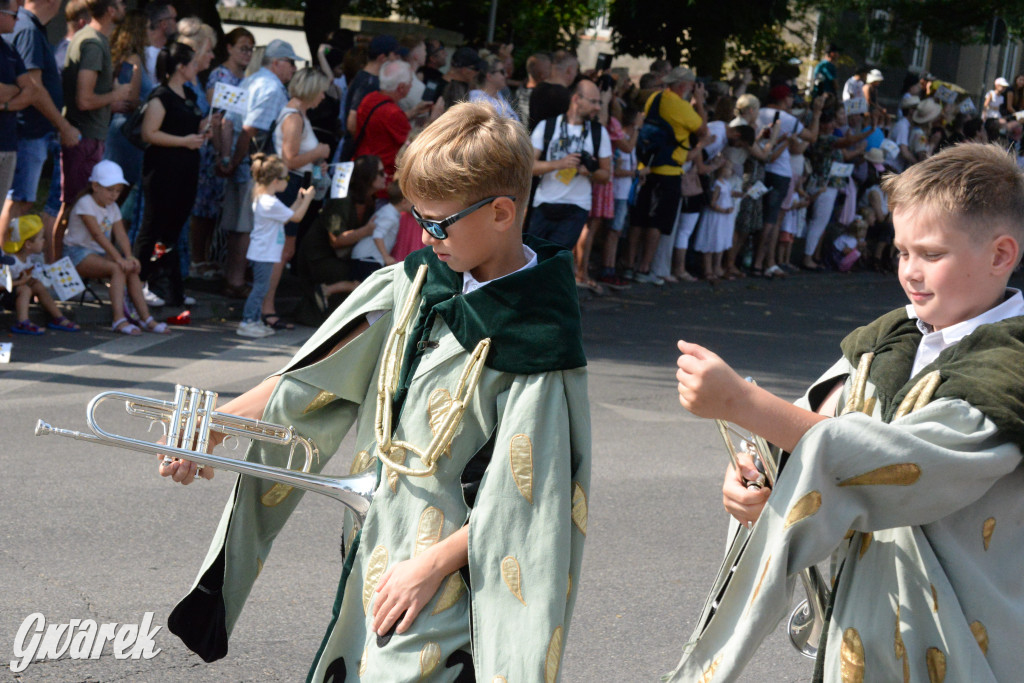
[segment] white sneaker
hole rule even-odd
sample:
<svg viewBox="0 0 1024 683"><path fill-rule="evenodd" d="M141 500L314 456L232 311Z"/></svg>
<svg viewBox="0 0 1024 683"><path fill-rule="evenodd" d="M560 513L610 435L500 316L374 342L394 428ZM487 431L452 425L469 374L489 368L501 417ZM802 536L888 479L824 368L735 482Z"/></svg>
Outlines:
<svg viewBox="0 0 1024 683"><path fill-rule="evenodd" d="M160 307L165 306L165 300L150 290L147 283L143 288L144 299L149 306Z"/></svg>
<svg viewBox="0 0 1024 683"><path fill-rule="evenodd" d="M639 283L650 284L657 286L662 286L666 281L650 272L646 273L638 272L635 275L635 281Z"/></svg>
<svg viewBox="0 0 1024 683"><path fill-rule="evenodd" d="M241 321L235 333L240 336L252 338L263 338L275 334L275 330L267 326L260 321Z"/></svg>

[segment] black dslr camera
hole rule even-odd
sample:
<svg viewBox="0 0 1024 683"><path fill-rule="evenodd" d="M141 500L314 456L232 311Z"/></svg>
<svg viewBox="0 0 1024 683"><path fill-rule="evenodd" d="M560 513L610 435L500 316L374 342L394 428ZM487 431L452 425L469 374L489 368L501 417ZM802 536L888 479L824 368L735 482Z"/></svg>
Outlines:
<svg viewBox="0 0 1024 683"><path fill-rule="evenodd" d="M591 175L599 169L599 162L589 153L585 151L580 151L580 165L587 169Z"/></svg>

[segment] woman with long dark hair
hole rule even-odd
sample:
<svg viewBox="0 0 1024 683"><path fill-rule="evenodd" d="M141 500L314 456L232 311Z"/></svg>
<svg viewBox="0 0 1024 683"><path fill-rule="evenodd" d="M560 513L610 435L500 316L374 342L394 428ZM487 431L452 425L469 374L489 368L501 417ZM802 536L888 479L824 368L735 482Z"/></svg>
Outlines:
<svg viewBox="0 0 1024 683"><path fill-rule="evenodd" d="M134 247L134 254L142 264L141 279L148 283L159 270L168 275L169 289L164 298L171 307L191 303L184 295L182 275L176 248L181 231L187 220L195 199L199 164L199 150L207 137L201 132L202 117L194 93L184 85L195 78L199 67L194 49L182 43L174 42L162 49L157 60L157 74L162 84L153 91L141 127L142 138L148 145L144 153L142 175L144 202L143 220Z"/></svg>
<svg viewBox="0 0 1024 683"><path fill-rule="evenodd" d="M375 226L372 218L375 208L375 195L386 186L386 176L381 159L373 154L356 158L347 197L327 200L323 209L299 246L297 261L298 272L306 295L296 316L300 323L312 325L318 324L360 283L352 279L351 248L361 239L372 234Z"/></svg>

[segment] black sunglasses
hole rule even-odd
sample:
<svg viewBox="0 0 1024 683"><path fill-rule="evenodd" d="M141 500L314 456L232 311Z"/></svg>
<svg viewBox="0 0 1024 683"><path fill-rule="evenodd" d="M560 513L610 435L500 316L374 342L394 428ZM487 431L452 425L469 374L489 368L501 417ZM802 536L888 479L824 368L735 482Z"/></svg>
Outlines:
<svg viewBox="0 0 1024 683"><path fill-rule="evenodd" d="M468 215L499 198L506 198L510 199L514 202L516 198L512 196L493 196L484 199L448 217L438 221L425 219L421 216L414 206L411 210L411 214L418 224L429 234L434 238L440 240L444 240L448 238L447 228Z"/></svg>

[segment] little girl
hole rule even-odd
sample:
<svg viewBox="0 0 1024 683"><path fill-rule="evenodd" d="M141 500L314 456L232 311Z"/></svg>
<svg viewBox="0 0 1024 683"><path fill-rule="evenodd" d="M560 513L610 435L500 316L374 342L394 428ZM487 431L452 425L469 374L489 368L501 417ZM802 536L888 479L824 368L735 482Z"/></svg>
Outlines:
<svg viewBox="0 0 1024 683"><path fill-rule="evenodd" d="M714 282L719 278L736 279L731 275L727 275L722 267L723 252L727 251L732 245L736 205L734 198L742 197L743 193L732 183L733 167L731 163L723 163L716 172L716 181L713 187L711 201L702 214L700 226L695 241L694 249L703 254L704 268L704 279Z"/></svg>
<svg viewBox="0 0 1024 683"><path fill-rule="evenodd" d="M161 334L169 332L164 322L157 323L150 314L139 275L141 267L139 260L134 257L116 200L126 184L121 167L113 161L103 159L94 166L89 179L90 185L74 202L63 242L63 253L70 258L82 278L106 279L110 281L109 292L113 314L112 330L127 335L138 335L143 330ZM124 295L126 286L129 298L142 321L131 321Z"/></svg>
<svg viewBox="0 0 1024 683"><path fill-rule="evenodd" d="M237 334L244 337L261 338L274 334L275 330L261 320L262 302L269 288L273 266L281 260L285 241L284 223L289 222L298 222L302 220L314 196L315 188L311 187L300 189L296 200L289 209L274 195L287 189L289 177L288 168L279 156L259 153L252 157L251 172L254 180L253 201L254 222L246 257L252 263L253 285L244 306L243 319L237 330Z"/></svg>
<svg viewBox="0 0 1024 683"><path fill-rule="evenodd" d="M48 328L70 332L77 332L81 328L61 313L45 285L35 277L35 268L43 266L42 252L44 247L44 237L41 218L34 215L26 215L13 220L8 239L2 245L5 252L13 255L14 263L9 266L15 298L15 309L17 321L11 328L11 333L27 335L42 335L44 330L29 320L29 306L33 297L37 298L40 304L52 318Z"/></svg>
<svg viewBox="0 0 1024 683"><path fill-rule="evenodd" d="M861 255L867 230L867 222L862 218L858 218L845 227L845 231L834 240L825 258L826 266L844 273L850 272L853 266L859 259Z"/></svg>

